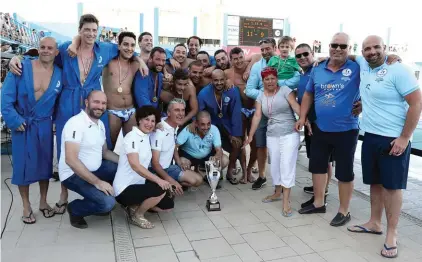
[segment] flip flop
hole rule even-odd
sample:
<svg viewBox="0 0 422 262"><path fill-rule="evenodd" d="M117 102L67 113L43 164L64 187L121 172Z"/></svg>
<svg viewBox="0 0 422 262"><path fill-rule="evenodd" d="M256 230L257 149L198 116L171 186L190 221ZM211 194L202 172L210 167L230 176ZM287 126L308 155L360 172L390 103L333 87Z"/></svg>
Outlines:
<svg viewBox="0 0 422 262"><path fill-rule="evenodd" d="M279 201L281 200L281 197L275 198L274 198L267 197L263 199L262 202L265 203L269 203Z"/></svg>
<svg viewBox="0 0 422 262"><path fill-rule="evenodd" d="M291 217L292 215L292 210L290 209L289 211L285 211L285 210L282 211L282 215L285 217Z"/></svg>
<svg viewBox="0 0 422 262"><path fill-rule="evenodd" d="M42 209L39 209L39 212L40 210L45 218L49 218L54 217L56 213L55 214L54 209L50 208L46 208ZM53 210L53 212L50 216L50 214Z"/></svg>
<svg viewBox="0 0 422 262"><path fill-rule="evenodd" d="M386 243L385 245L384 243L384 249L380 252L381 256L385 257L386 258L396 258L398 255L398 251L397 246L391 247L387 247ZM383 252L382 251L384 250L388 251L392 250L396 250L396 254L392 256L390 256L383 254Z"/></svg>
<svg viewBox="0 0 422 262"><path fill-rule="evenodd" d="M34 216L34 221L30 222L24 220L27 219L32 219L33 213L32 209L28 216L22 216L22 222L25 224L34 224L36 221Z"/></svg>
<svg viewBox="0 0 422 262"><path fill-rule="evenodd" d="M381 231L375 231L371 230L359 225L355 225L351 227L348 227L347 229L348 231L356 233L365 233L378 235L382 235L384 233ZM352 229L350 229L354 227L359 229L361 230Z"/></svg>
<svg viewBox="0 0 422 262"><path fill-rule="evenodd" d="M55 206L59 209L60 209L64 207L64 208L63 212L56 212L55 210L55 214L60 214L58 215L63 214L66 212L66 207L67 209L68 202L66 202L62 204L56 203Z"/></svg>
<svg viewBox="0 0 422 262"><path fill-rule="evenodd" d="M236 185L239 184L239 181L235 180L237 179L233 177L226 177L227 181L229 181L232 185Z"/></svg>

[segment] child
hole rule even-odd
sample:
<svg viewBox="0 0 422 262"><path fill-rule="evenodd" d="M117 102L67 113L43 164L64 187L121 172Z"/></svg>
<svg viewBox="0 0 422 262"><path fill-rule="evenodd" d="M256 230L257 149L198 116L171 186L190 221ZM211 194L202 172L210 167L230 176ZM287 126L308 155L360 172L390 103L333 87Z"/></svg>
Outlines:
<svg viewBox="0 0 422 262"><path fill-rule="evenodd" d="M280 56L273 56L269 61L267 65L268 66L276 69L279 81L278 82L280 86L287 86L292 89L296 89L299 82L300 77L300 73L302 70L294 57L290 57L289 54L294 48L294 42L292 38L288 36L284 36L278 40L278 47L280 52Z"/></svg>

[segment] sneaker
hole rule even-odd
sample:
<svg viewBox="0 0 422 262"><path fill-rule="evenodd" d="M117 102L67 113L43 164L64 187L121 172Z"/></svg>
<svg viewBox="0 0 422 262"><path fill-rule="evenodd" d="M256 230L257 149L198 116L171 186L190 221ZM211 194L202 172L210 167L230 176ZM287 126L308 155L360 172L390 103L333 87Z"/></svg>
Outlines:
<svg viewBox="0 0 422 262"><path fill-rule="evenodd" d="M314 194L314 191L313 186L309 186L311 187L304 187L304 192L310 194ZM329 193L327 189L325 192L325 196L327 196Z"/></svg>
<svg viewBox="0 0 422 262"><path fill-rule="evenodd" d="M264 178L258 177L258 178L254 183L252 186L253 191L254 190L261 189L267 182L266 178Z"/></svg>

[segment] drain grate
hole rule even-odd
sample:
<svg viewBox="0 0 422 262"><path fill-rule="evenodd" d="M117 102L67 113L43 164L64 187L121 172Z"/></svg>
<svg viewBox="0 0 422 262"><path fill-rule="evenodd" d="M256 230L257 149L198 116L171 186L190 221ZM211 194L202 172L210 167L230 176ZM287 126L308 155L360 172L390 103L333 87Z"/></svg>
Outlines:
<svg viewBox="0 0 422 262"><path fill-rule="evenodd" d="M129 226L126 217L125 213L122 208L119 206L113 210L111 214L114 243L116 262L137 262L134 246Z"/></svg>

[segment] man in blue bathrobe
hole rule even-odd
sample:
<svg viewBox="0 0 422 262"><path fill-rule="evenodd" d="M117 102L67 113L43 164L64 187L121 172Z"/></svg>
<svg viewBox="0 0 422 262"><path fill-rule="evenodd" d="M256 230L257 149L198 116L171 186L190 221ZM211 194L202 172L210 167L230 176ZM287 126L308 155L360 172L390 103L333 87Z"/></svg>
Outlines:
<svg viewBox="0 0 422 262"><path fill-rule="evenodd" d="M46 202L49 180L52 176L53 146L53 122L52 118L58 97L62 89L62 70L54 64L54 59L59 53L55 39L50 37L44 37L40 42L38 59L32 60L24 60L22 64L23 73L20 77L9 72L2 87L1 112L6 123L12 134L12 151L13 167L12 184L18 185L23 204L23 212L22 221L26 224L32 224L36 222L29 200L29 185L39 181L40 191L40 202L39 209L47 219L55 215L54 211Z"/></svg>
<svg viewBox="0 0 422 262"><path fill-rule="evenodd" d="M79 32L78 36L74 38L73 42L68 41L62 44L59 48L59 53L54 63L63 69L63 91L60 96L55 116L57 155L58 161L60 158L60 149L62 133L65 124L71 117L80 113L81 109L85 108L85 100L90 92L94 90L101 90L101 84L100 80L103 68L114 58L118 56L118 45L96 41L99 21L93 14L86 14L81 16L79 23ZM60 196L60 200L56 205L56 214L63 214L66 208L68 196L66 188L62 186L62 191ZM10 68L13 73L21 74L22 70L19 68L20 62L18 58L14 57L10 63ZM101 119L105 125L106 131L107 145L111 148L110 134L108 124L108 115L104 114ZM146 67L145 63L137 55L133 58L140 63L140 68ZM147 73L147 69L143 73Z"/></svg>

